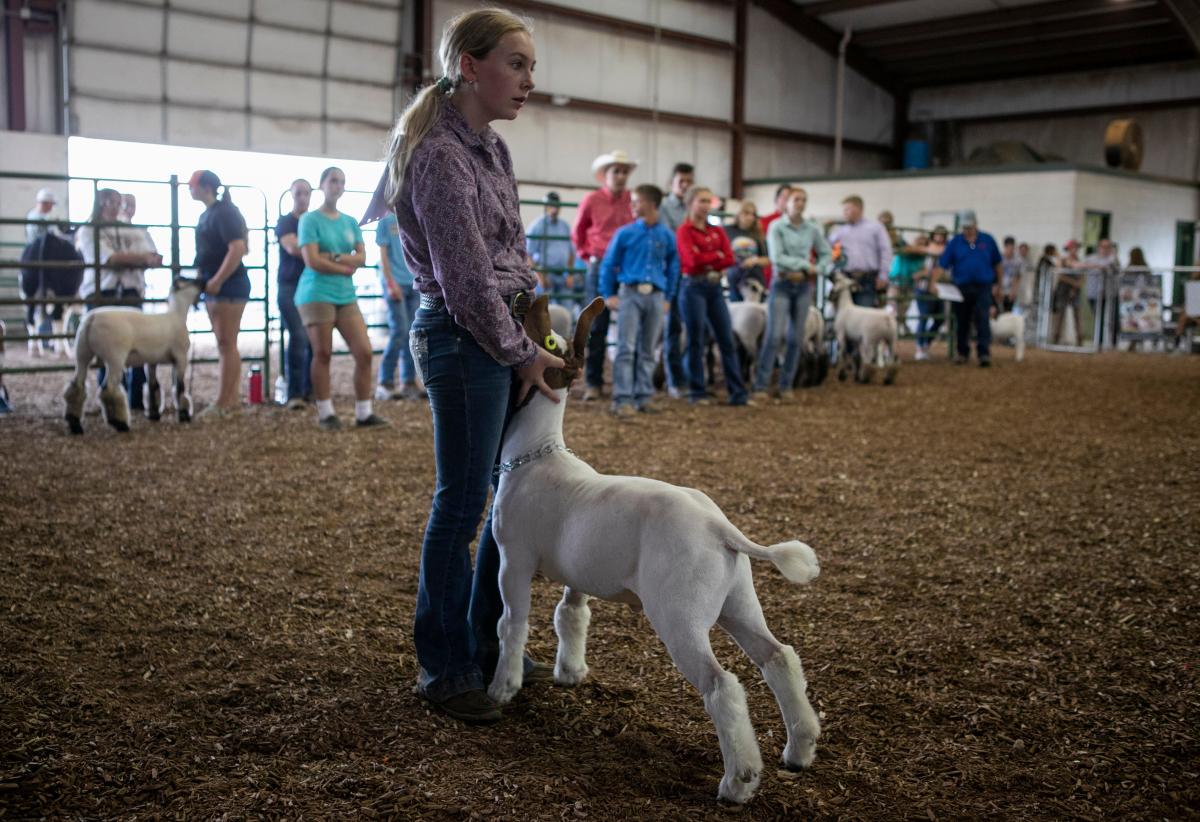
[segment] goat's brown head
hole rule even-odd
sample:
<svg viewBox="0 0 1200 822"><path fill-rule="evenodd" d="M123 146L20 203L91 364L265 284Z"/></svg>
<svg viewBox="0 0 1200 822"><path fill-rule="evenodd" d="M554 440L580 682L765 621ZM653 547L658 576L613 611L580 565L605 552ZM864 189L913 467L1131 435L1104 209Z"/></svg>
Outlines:
<svg viewBox="0 0 1200 822"><path fill-rule="evenodd" d="M547 369L544 374L545 381L551 389L567 388L584 367L588 339L594 319L604 308L604 301L597 298L584 308L577 321L573 338L569 343L552 330L549 312L549 298L543 294L533 301L523 323L525 332L535 344L562 359L566 367Z"/></svg>

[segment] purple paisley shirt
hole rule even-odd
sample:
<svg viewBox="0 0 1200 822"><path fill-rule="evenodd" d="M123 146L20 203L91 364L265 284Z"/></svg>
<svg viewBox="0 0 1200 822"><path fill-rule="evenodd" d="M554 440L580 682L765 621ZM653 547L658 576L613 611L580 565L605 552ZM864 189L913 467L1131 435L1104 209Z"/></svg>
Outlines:
<svg viewBox="0 0 1200 822"><path fill-rule="evenodd" d="M473 132L462 114L452 105L444 103L436 123L416 148L409 163L395 210L405 257L414 276L414 287L421 293L443 298L452 317L500 364L521 367L535 359L535 346L512 316L501 296L521 290L532 291L538 281L526 258L524 230L520 216L518 192L509 151L503 140L489 126L480 133Z"/></svg>

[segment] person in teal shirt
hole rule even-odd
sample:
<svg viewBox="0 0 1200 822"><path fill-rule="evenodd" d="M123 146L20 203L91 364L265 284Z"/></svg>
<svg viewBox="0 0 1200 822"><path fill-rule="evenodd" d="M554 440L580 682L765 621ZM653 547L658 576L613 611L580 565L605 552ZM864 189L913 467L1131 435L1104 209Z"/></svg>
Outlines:
<svg viewBox="0 0 1200 822"><path fill-rule="evenodd" d="M317 403L319 425L325 430L336 430L342 427L333 407L330 380L332 333L335 327L346 342L354 361L355 419L358 427L374 427L387 425L386 421L373 413L371 401L371 372L372 350L364 319L358 307L353 275L365 262L365 248L361 231L356 220L338 211L337 204L345 189L345 176L341 169L330 166L320 175L320 187L325 199L322 208L302 214L298 226L298 242L305 265L296 291L295 302L306 328L312 350L311 384Z"/></svg>

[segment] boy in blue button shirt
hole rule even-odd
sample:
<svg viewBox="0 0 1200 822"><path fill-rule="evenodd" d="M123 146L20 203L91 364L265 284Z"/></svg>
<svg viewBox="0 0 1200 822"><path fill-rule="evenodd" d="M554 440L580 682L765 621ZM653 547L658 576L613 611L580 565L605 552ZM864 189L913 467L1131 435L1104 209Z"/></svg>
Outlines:
<svg viewBox="0 0 1200 822"><path fill-rule="evenodd" d="M1000 279L1002 270L1002 257L995 240L991 235L978 230L975 212L968 210L960 213L959 221L961 232L952 239L939 259L932 278L936 280L942 271L949 270L953 281L962 294L962 302L954 303L957 338L956 364L965 364L969 358L969 338L972 321L976 327L976 349L980 367L990 367L990 358L992 291Z"/></svg>
<svg viewBox="0 0 1200 822"><path fill-rule="evenodd" d="M613 414L619 417L632 415L637 412L653 413L650 403L653 392L654 349L662 327L663 316L678 288L680 276L680 266L674 233L659 221L659 209L663 196L662 190L652 185L641 185L632 193L631 204L636 221L618 229L609 245L601 266L600 289L610 310L618 311L618 348L613 367Z"/></svg>

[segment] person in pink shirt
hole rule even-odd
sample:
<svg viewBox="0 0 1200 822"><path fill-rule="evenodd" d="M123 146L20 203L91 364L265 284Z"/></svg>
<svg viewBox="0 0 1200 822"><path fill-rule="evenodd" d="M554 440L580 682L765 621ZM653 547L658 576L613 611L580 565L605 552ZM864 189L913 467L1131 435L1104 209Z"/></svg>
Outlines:
<svg viewBox="0 0 1200 822"><path fill-rule="evenodd" d="M580 204L572 233L572 241L578 257L586 261L587 269L585 289L587 303L599 295L600 266L612 238L618 229L634 220L628 182L630 176L637 165L624 151L614 150L596 158L592 165L593 174L603 187L584 196ZM586 387L584 401L599 399L602 392L604 367L610 314L607 308L595 318L589 338L585 372Z"/></svg>

